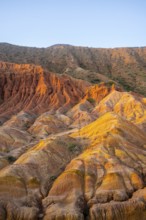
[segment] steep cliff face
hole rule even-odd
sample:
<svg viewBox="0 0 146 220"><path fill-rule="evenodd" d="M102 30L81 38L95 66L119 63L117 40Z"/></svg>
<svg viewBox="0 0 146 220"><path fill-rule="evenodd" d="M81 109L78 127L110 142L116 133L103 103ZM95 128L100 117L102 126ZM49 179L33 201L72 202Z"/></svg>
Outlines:
<svg viewBox="0 0 146 220"><path fill-rule="evenodd" d="M1 123L0 128L0 220L16 220L20 219L25 220L30 220L43 219L47 220L70 219L79 220L83 219L100 220L129 220L146 219L146 139L145 135L146 127L146 99L142 96L135 93L118 90L116 86L110 84L102 83L94 85L82 80L78 80L66 75L59 75L46 71L41 67L28 64L16 64L0 62L0 119Z"/></svg>
<svg viewBox="0 0 146 220"><path fill-rule="evenodd" d="M58 109L58 111L62 112L66 110L71 106L79 101L84 95L85 91L90 84L81 80L77 80L65 75L56 75L52 73L44 71L41 67L37 66L29 65L24 65L12 64L1 62L0 65L0 97L1 102L0 109L0 117L3 123L6 119L4 119L10 116L10 115L18 112L22 110L26 111L30 111L33 113L39 114L50 110L51 111Z"/></svg>

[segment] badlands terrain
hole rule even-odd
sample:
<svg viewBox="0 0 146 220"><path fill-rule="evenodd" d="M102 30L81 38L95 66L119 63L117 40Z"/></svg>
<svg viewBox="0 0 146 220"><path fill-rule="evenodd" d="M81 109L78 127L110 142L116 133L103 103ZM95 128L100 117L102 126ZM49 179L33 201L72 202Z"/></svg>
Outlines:
<svg viewBox="0 0 146 220"><path fill-rule="evenodd" d="M0 48L0 175L0 220L86 220L146 220L146 98L142 95L146 94L145 85L146 67L145 48L98 49L90 48L77 48L66 45L59 45L44 49L20 47L1 43Z"/></svg>

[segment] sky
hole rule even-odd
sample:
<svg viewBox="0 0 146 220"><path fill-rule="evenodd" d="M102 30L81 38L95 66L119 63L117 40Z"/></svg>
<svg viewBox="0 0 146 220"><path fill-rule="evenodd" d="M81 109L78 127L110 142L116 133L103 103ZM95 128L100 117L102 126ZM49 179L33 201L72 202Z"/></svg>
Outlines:
<svg viewBox="0 0 146 220"><path fill-rule="evenodd" d="M0 0L0 42L5 42L18 45L37 47L47 47L56 44L68 44L78 46L84 46L100 48L127 47L146 46L146 0Z"/></svg>

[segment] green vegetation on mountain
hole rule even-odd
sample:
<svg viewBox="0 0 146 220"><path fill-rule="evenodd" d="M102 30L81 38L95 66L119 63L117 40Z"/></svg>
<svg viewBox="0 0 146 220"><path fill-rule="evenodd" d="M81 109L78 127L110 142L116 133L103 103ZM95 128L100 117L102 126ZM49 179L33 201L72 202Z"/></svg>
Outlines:
<svg viewBox="0 0 146 220"><path fill-rule="evenodd" d="M93 83L98 83L102 81L107 82L111 80L118 84L120 86L127 91L132 91L140 93L146 96L146 47L136 48L124 48L106 49L98 48L78 47L67 45L56 45L46 48L36 48L16 46L10 44L2 43L0 45L0 61L10 62L22 64L23 63L35 64L40 65L44 68L50 71L61 74L65 73L70 75L76 78L84 79Z"/></svg>

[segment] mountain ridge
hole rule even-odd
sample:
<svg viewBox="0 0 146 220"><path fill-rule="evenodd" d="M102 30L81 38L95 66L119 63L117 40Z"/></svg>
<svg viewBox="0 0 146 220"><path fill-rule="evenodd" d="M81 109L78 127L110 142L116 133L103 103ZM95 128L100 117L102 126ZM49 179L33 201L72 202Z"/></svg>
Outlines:
<svg viewBox="0 0 146 220"><path fill-rule="evenodd" d="M131 90L146 95L146 77L145 79L146 71L146 47L112 48L97 48L83 47L68 45L63 45L61 44L52 46L45 48L41 48L18 46L13 45L9 44L4 44L0 43L0 60L5 62L22 63L27 63L31 64L40 65L46 70L61 74L65 73L74 77L84 79L91 82L95 84L104 80L105 82L112 81L123 87L127 91Z"/></svg>
<svg viewBox="0 0 146 220"><path fill-rule="evenodd" d="M80 47L86 48L97 49L115 49L130 48L128 49L133 48L146 48L146 46L125 46L109 47L101 47L85 46L75 45L71 44L59 43L53 44L49 46L42 46L40 47L36 46L32 46L22 45L16 44L5 42L0 42L0 45L8 45L20 47L31 48L39 48L37 49L43 48L47 48L57 46L65 46Z"/></svg>

